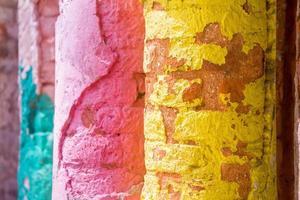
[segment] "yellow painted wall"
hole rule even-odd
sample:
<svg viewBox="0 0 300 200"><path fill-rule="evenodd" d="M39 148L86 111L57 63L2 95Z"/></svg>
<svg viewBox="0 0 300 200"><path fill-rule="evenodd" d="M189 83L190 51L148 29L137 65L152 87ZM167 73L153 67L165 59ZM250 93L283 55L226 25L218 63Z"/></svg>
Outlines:
<svg viewBox="0 0 300 200"><path fill-rule="evenodd" d="M145 144L145 161L147 170L142 198L148 200L166 199L201 200L232 200L236 199L267 200L276 199L276 158L274 120L274 68L273 63L275 52L275 20L271 17L275 15L275 4L272 0L270 9L267 13L266 0L144 0L146 29L144 70L146 74Z"/></svg>

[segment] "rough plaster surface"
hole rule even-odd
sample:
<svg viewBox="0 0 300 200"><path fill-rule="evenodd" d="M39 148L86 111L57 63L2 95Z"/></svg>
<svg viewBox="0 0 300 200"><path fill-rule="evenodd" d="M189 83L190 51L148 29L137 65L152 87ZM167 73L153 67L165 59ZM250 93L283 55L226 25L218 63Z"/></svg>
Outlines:
<svg viewBox="0 0 300 200"><path fill-rule="evenodd" d="M0 199L5 200L15 200L17 197L17 183L16 176L18 160L18 142L19 128L18 105L18 91L17 76L18 72L17 53L17 19L16 15L17 11L17 0L0 0L0 138L1 136L0 145Z"/></svg>
<svg viewBox="0 0 300 200"><path fill-rule="evenodd" d="M57 82L55 99L56 105L54 144L53 198L62 200L69 199L139 199L144 175L143 122L144 75L142 71L144 27L142 7L139 0L129 0L125 2L123 0L109 1L87 0L83 1L64 1L61 5L61 13L58 19L56 45L56 78Z"/></svg>

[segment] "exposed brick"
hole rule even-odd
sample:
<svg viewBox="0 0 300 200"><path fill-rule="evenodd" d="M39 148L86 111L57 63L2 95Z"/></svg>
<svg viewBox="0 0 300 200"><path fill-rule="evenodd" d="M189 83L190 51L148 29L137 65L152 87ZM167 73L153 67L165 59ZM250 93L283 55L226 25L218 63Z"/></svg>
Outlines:
<svg viewBox="0 0 300 200"><path fill-rule="evenodd" d="M40 0L39 3L39 8L38 8L40 15L44 16L49 17L57 16L59 13L58 4L58 0Z"/></svg>
<svg viewBox="0 0 300 200"><path fill-rule="evenodd" d="M56 21L56 17L41 17L39 21L42 37L47 38L53 37L55 33L55 29L53 28L55 24Z"/></svg>
<svg viewBox="0 0 300 200"><path fill-rule="evenodd" d="M47 62L54 61L55 57L54 39L55 38L49 38L51 39L43 40L41 44L41 49L43 62Z"/></svg>

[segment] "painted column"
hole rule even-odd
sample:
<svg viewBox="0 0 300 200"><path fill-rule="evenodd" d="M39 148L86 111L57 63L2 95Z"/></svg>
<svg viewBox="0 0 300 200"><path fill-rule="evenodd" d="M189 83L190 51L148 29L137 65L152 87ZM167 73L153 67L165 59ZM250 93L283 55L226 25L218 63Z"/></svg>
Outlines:
<svg viewBox="0 0 300 200"><path fill-rule="evenodd" d="M144 172L143 128L144 88L144 76L142 66L143 54L144 23L142 6L139 0L117 0L111 1L84 0L80 1L60 1L61 10L57 25L56 50L56 93L55 97L56 107L55 114L53 200L74 199L138 199L142 188Z"/></svg>
<svg viewBox="0 0 300 200"><path fill-rule="evenodd" d="M169 1L159 0L146 0L144 13L146 30L145 37L145 54L144 69L146 73L145 126L145 156L146 172L142 198L149 200L163 199L210 200L239 199L276 199L276 158L274 122L274 98L275 20L275 2L268 2L268 9L266 0L212 0L190 1L173 0Z"/></svg>
<svg viewBox="0 0 300 200"><path fill-rule="evenodd" d="M54 26L58 12L58 1L39 0L39 1L24 0L19 2L19 7L18 11L19 19L19 74L20 96L21 130L18 178L19 188L19 199L38 200L50 200L52 188L52 152L53 134L52 136L54 107L53 103L54 91Z"/></svg>

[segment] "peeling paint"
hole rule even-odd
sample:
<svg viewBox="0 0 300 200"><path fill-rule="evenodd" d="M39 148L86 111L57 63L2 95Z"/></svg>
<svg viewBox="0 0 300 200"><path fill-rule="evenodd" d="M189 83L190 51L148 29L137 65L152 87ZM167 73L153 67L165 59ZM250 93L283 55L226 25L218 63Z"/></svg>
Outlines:
<svg viewBox="0 0 300 200"><path fill-rule="evenodd" d="M228 199L276 199L276 167L275 134L272 130L274 118L272 114L274 93L270 90L267 81L270 77L274 78L275 74L267 70L270 66L265 61L269 54L273 54L275 49L270 53L268 40L274 41L275 36L269 34L268 27L266 1L256 0L249 0L225 1L219 0L187 1L175 0L167 1L161 0L153 1L144 0L144 12L146 28L144 69L146 73L145 128L145 154L146 172L142 198L147 200L166 199L196 199L219 200Z"/></svg>

